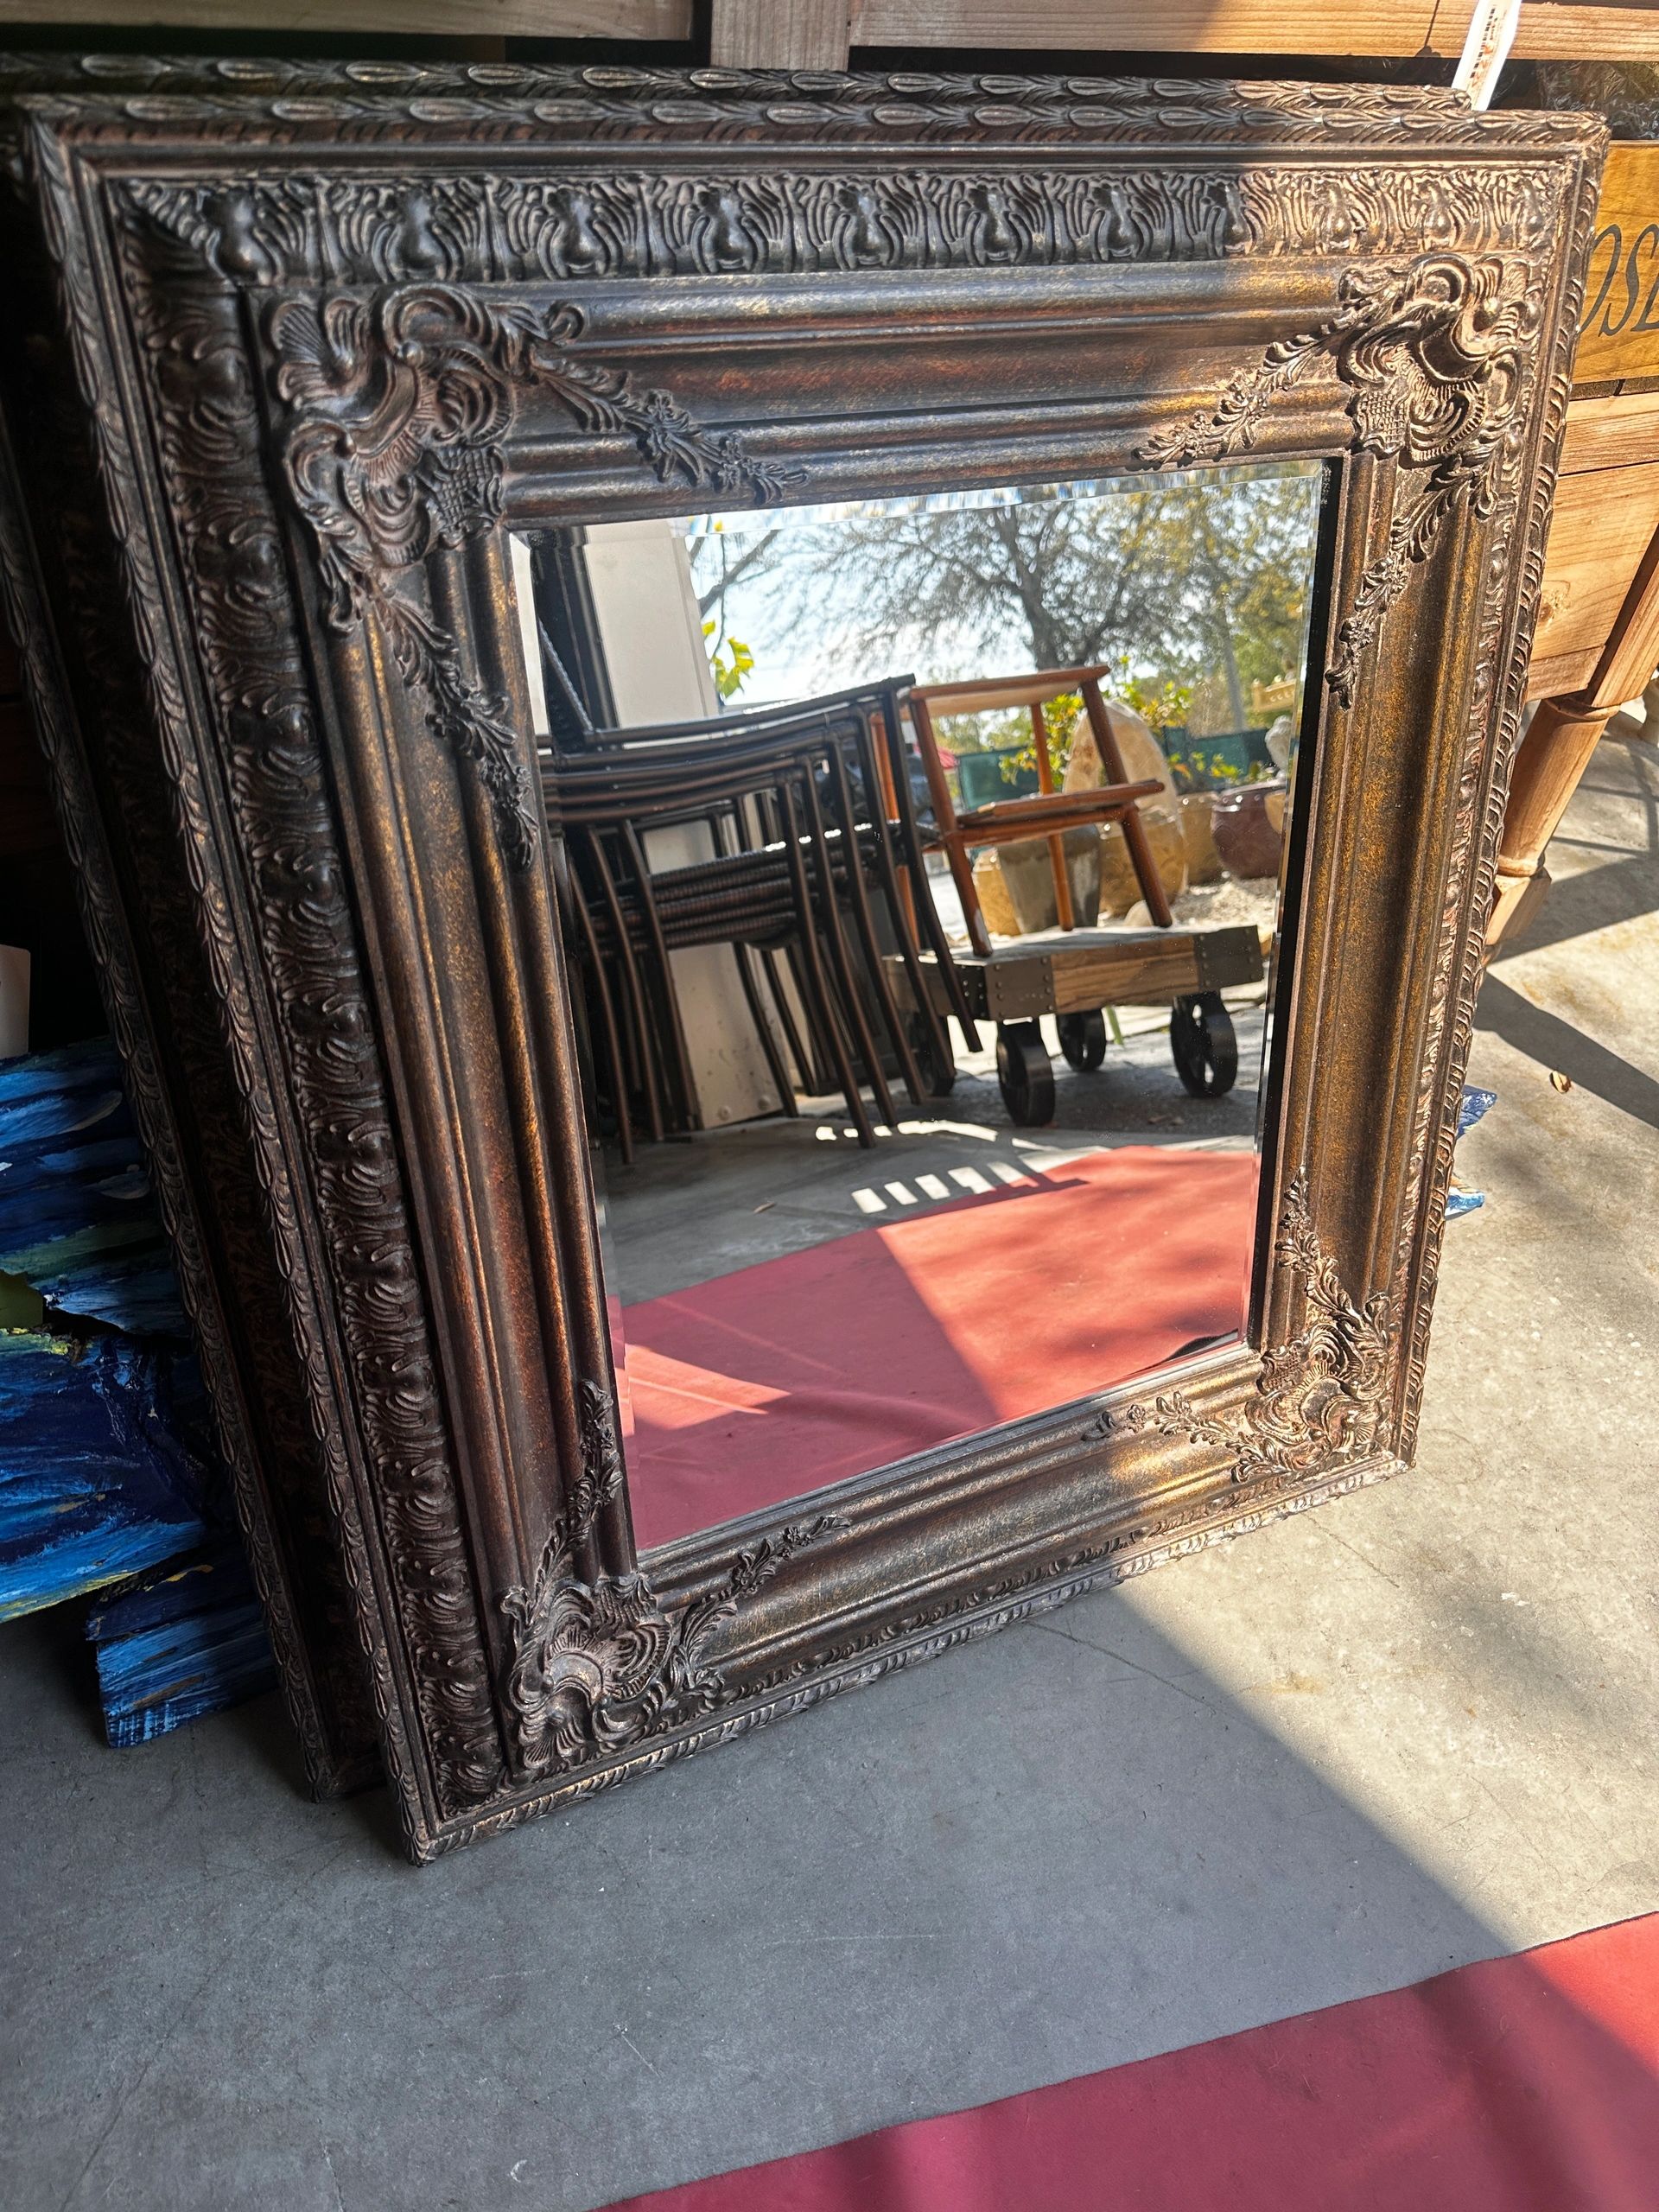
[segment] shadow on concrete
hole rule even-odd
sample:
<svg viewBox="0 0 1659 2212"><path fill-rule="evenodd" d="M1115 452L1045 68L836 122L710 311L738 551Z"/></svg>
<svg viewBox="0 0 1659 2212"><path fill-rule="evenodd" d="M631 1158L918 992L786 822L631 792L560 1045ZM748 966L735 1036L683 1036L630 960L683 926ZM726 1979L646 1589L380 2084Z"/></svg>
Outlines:
<svg viewBox="0 0 1659 2212"><path fill-rule="evenodd" d="M1117 1593L1103 1593L415 1874L387 1852L382 1799L319 1808L283 1784L265 1732L282 1724L271 1700L120 1755L89 1745L29 1623L0 1639L0 1749L8 1770L8 2139L0 2163L3 2201L82 2212L92 2203L185 2212L378 2212L404 2202L567 2212L1175 2050L1508 1954L1515 1945ZM1332 2086L1250 2055L1225 2056L1234 2118L1268 2120L1256 2158L1236 2169L1175 2091L1135 2122L1156 2212L1217 2202L1520 2212L1643 2200L1583 2192L1586 2158L1618 2167L1618 2117L1659 2094L1639 2055L1558 1980L1539 1986L1562 2057L1556 2082L1467 2063L1475 2029L1439 1998L1437 2063L1403 2077L1349 2050ZM1509 2194L1482 2193L1447 2149L1471 2134ZM1080 2183L1067 2212L1126 2201ZM866 2212L899 2212L912 2200L882 2191ZM1512 1646L1529 1624L1484 1620ZM1286 1694L1337 1689L1294 1675Z"/></svg>
<svg viewBox="0 0 1659 2212"><path fill-rule="evenodd" d="M1659 866L1653 856L1642 853L1554 880L1537 916L1513 938L1505 938L1492 956L1492 969L1516 957L1650 913L1659 907Z"/></svg>
<svg viewBox="0 0 1659 2212"><path fill-rule="evenodd" d="M1624 856L1557 875L1531 921L1493 954L1492 965L1659 910L1659 751L1643 737L1611 734L1604 739L1589 772L1580 785L1549 851L1610 852Z"/></svg>
<svg viewBox="0 0 1659 2212"><path fill-rule="evenodd" d="M1560 1071L1577 1084L1649 1125L1659 1128L1659 1082L1558 1016L1535 1005L1501 980L1489 974L1482 985L1476 1014L1476 1027L1497 1035L1544 1068Z"/></svg>

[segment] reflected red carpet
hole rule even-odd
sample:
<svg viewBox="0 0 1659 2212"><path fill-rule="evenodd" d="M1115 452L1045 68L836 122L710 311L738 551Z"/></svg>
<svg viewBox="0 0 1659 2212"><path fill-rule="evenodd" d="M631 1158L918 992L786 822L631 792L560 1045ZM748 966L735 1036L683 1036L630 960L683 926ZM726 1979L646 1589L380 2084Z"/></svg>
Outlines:
<svg viewBox="0 0 1659 2212"><path fill-rule="evenodd" d="M627 1455L637 1539L647 1548L988 1427L1079 1397L1160 1365L1188 1345L1239 1330L1253 1225L1257 1163L1252 1154L1129 1147L1090 1154L1053 1173L867 1229L625 1312L635 1432Z"/></svg>
<svg viewBox="0 0 1659 2212"><path fill-rule="evenodd" d="M1513 1956L1455 1970L1402 1991L1352 2002L963 2112L889 2128L838 2145L629 2201L652 2212L1651 2212L1659 2202L1659 1916L1649 1916Z"/></svg>

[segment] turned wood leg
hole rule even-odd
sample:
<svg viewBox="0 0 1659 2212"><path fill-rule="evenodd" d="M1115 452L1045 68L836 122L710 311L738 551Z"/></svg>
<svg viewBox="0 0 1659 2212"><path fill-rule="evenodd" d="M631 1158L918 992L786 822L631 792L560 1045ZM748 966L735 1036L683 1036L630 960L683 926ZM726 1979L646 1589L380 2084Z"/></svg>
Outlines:
<svg viewBox="0 0 1659 2212"><path fill-rule="evenodd" d="M1614 711L1613 707L1586 707L1580 696L1540 702L1516 754L1498 860L1496 898L1486 934L1487 954L1541 897L1550 880L1541 866L1543 854Z"/></svg>

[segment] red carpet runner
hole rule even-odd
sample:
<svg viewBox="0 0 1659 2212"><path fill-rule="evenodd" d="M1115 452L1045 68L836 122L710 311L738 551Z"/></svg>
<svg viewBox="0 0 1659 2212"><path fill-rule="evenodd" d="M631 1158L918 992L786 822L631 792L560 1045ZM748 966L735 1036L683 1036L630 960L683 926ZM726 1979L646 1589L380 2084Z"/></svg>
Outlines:
<svg viewBox="0 0 1659 2212"><path fill-rule="evenodd" d="M1044 1176L869 1229L626 1309L624 1318L635 1430L627 1452L638 1541L647 1548L995 1424L1068 1402L1160 1365L1185 1346L1240 1329L1252 1231L1256 1166L1253 1154L1134 1147L1092 1154Z"/></svg>
<svg viewBox="0 0 1659 2212"><path fill-rule="evenodd" d="M653 2212L1652 2212L1659 2203L1659 1914L1445 1974L1401 1992L1365 1999L957 2113L892 2127L853 2141L630 2201Z"/></svg>

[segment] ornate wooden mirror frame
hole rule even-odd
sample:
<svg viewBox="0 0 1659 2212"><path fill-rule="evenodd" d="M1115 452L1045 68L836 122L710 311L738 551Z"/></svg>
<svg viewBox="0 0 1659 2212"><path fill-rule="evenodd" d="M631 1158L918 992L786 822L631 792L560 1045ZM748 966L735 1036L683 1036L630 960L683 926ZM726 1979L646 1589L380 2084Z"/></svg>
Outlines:
<svg viewBox="0 0 1659 2212"><path fill-rule="evenodd" d="M13 435L6 574L101 961L199 1322L289 1698L319 1789L357 1782L378 1748L414 1857L425 1858L1113 1578L1377 1477L1411 1457L1460 1083L1540 566L1601 142L1596 124L1556 115L1471 115L1453 94L1313 86L311 67L188 65L62 95L13 72L18 331L5 349ZM1249 1340L1182 1368L1179 1390L1118 1389L671 1546L639 1573L630 1529L569 1019L506 550L506 526L683 512L690 490L730 503L1205 464L1247 453L1328 462L1323 607L1314 634L1294 953L1281 988Z"/></svg>

